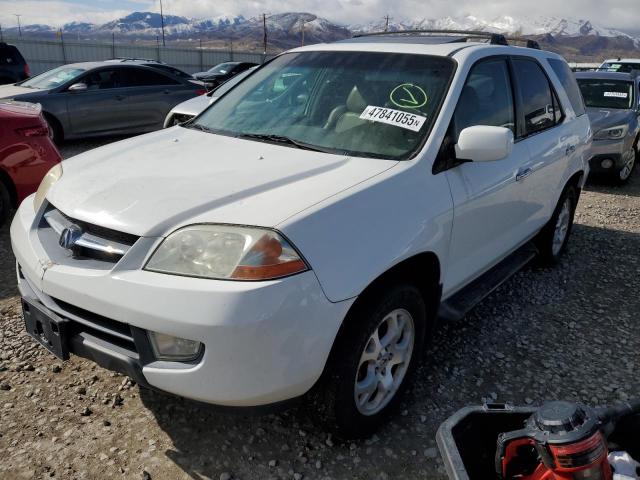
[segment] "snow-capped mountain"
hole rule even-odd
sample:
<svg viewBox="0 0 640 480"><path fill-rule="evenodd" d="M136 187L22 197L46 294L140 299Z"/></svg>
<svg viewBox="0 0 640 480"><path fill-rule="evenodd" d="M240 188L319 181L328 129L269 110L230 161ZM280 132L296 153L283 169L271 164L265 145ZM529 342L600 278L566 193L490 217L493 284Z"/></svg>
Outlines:
<svg viewBox="0 0 640 480"><path fill-rule="evenodd" d="M501 33L532 35L542 35L546 34L571 36L596 35L609 37L624 36L631 36L620 31L595 25L590 20L576 19L571 19L549 16L542 16L531 19L519 19L506 15L491 19L485 19L475 16L467 15L458 17L446 17L435 19L424 18L420 19L405 20L398 22L390 21L389 26L389 31L397 31L418 29L480 30ZM385 27L385 20L380 20L375 22L349 26L350 30L358 32L382 31Z"/></svg>
<svg viewBox="0 0 640 480"><path fill-rule="evenodd" d="M388 27L389 31L424 29L479 30L510 34L535 36L550 44L555 44L560 52L564 44L578 50L580 54L591 55L598 51L616 51L640 48L640 36L623 32L598 25L589 20L544 16L529 18L518 18L506 15L488 19L471 15L454 17L430 18L419 18L391 21ZM355 25L343 25L307 12L288 12L269 15L266 21L269 43L273 47L284 49L301 44L303 29L305 43L329 42L347 38L356 33L383 31L385 27L385 20ZM263 36L263 22L261 17L247 18L240 15L225 15L211 18L197 19L171 15L164 15L165 36L168 40L189 39L223 40L240 41L247 45L261 44ZM159 14L152 12L134 12L126 16L101 25L84 22L71 22L62 27L63 32L77 35L79 39L96 40L108 38L115 34L117 38L125 37L131 41L149 41L159 35L162 22ZM23 34L38 37L51 37L58 28L46 25L27 25L22 27ZM16 27L5 30L8 35L18 34Z"/></svg>

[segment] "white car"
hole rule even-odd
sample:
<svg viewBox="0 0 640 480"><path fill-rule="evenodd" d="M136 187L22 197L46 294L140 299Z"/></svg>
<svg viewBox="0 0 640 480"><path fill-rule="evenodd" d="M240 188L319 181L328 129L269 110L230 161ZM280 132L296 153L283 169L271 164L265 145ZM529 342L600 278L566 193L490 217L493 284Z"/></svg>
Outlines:
<svg viewBox="0 0 640 480"><path fill-rule="evenodd" d="M616 72L629 73L635 70L640 70L640 58L613 58L605 60L600 66L599 70L603 71Z"/></svg>
<svg viewBox="0 0 640 480"><path fill-rule="evenodd" d="M164 128L166 128L183 123L190 120L202 112L211 104L236 85L258 67L253 67L237 75L217 88L203 95L198 96L185 101L175 106L167 115L164 122Z"/></svg>
<svg viewBox="0 0 640 480"><path fill-rule="evenodd" d="M566 62L559 55L534 49L474 42L433 44L414 34L315 45L292 50L264 65L190 123L107 145L69 159L46 175L37 193L22 202L10 230L28 333L62 359L74 353L125 373L143 385L200 401L235 407L265 406L301 397L322 399L314 403L342 436L364 435L375 429L397 402L419 360L438 317L460 317L492 289L533 257L533 244L543 259L556 262L566 247L578 198L587 176L591 130L580 93Z"/></svg>

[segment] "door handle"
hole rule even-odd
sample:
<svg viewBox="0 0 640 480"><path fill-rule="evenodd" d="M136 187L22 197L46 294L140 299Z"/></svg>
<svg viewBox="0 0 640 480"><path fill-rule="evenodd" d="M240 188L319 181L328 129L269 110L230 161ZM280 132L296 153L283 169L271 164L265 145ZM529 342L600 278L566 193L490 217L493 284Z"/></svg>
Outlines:
<svg viewBox="0 0 640 480"><path fill-rule="evenodd" d="M571 145L567 147L565 153L567 156L571 155L576 150L576 146L575 145Z"/></svg>
<svg viewBox="0 0 640 480"><path fill-rule="evenodd" d="M524 179L533 173L533 170L530 168L526 168L521 170L516 174L516 181L520 181Z"/></svg>
<svg viewBox="0 0 640 480"><path fill-rule="evenodd" d="M116 100L121 101L127 98L126 96L122 95L116 95Z"/></svg>
<svg viewBox="0 0 640 480"><path fill-rule="evenodd" d="M164 94L168 94L171 93L170 90L166 89L164 90Z"/></svg>

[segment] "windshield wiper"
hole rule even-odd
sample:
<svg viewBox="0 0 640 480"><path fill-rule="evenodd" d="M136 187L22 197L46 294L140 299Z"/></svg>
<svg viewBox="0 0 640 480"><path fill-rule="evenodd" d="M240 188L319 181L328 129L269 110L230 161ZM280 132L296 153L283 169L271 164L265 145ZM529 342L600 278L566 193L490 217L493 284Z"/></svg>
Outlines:
<svg viewBox="0 0 640 480"><path fill-rule="evenodd" d="M200 124L194 123L190 122L192 121L188 121L180 125L184 127L209 133L216 133L216 131L215 130Z"/></svg>
<svg viewBox="0 0 640 480"><path fill-rule="evenodd" d="M269 142L278 143L295 147L301 149L326 153L332 153L332 151L328 149L323 149L291 138L286 136L271 134L244 133L237 136L239 138Z"/></svg>

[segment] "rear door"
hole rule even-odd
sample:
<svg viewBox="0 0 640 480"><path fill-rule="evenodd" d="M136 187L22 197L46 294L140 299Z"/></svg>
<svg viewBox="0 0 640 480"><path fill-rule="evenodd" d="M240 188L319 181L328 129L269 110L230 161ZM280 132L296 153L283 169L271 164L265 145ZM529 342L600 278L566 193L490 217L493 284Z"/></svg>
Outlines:
<svg viewBox="0 0 640 480"><path fill-rule="evenodd" d="M515 84L520 107L519 139L528 147L530 159L522 167L518 174L518 194L527 207L520 225L520 236L530 236L536 233L550 218L556 205L565 178L565 174L581 140L574 128L576 123L568 120L560 104L557 93L545 71L538 61L529 57L517 57L512 59Z"/></svg>
<svg viewBox="0 0 640 480"><path fill-rule="evenodd" d="M150 130L162 127L165 117L174 106L196 95L195 90L175 79L161 72L149 67L128 66L124 69L127 100L127 127L136 130Z"/></svg>
<svg viewBox="0 0 640 480"><path fill-rule="evenodd" d="M528 148L524 143L516 141L511 154L505 159L492 162L473 162L463 163L445 172L450 185L454 204L454 218L448 268L445 279L444 290L445 294L454 292L491 267L526 240L521 225L531 208L527 203L517 176L530 161ZM518 128L514 94L508 60L505 56L481 60L471 70L464 85L448 134L455 144L462 129L476 125L503 126L516 133Z"/></svg>

